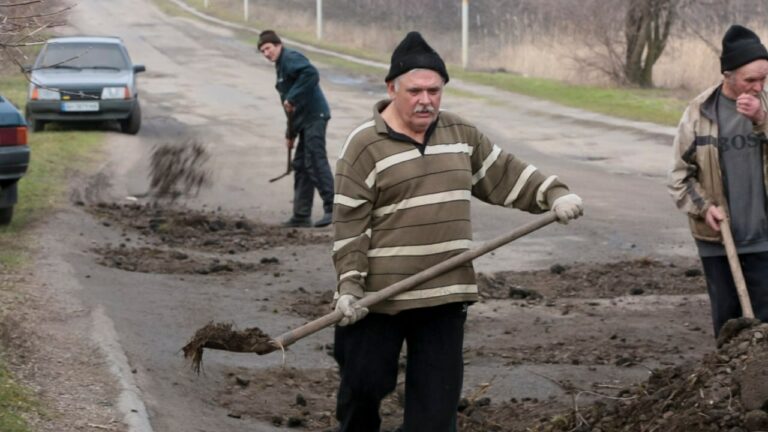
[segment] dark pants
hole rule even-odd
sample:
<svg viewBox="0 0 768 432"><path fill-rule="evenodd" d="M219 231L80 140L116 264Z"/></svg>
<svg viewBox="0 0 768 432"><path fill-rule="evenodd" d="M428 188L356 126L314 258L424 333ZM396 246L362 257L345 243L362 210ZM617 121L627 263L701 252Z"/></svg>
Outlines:
<svg viewBox="0 0 768 432"><path fill-rule="evenodd" d="M409 310L393 315L371 313L362 320L349 326L336 328L334 355L340 367L341 382L337 398L337 418L340 423L340 432L378 432L381 421L379 411L381 400L395 389L397 380L399 355L404 340L407 345L404 432L456 432L457 408L463 380L463 362L462 351L466 303L452 303L434 307Z"/></svg>
<svg viewBox="0 0 768 432"><path fill-rule="evenodd" d="M315 188L319 193L322 199L324 212L331 213L333 208L333 201L334 193L333 178L327 156L325 136L328 120L320 119L307 124L299 133L299 138L292 164L294 172L294 218L309 218L311 214Z"/></svg>
<svg viewBox="0 0 768 432"><path fill-rule="evenodd" d="M730 319L741 317L742 311L728 261L727 256L718 256L716 257L701 257L709 293L715 337L717 337L724 323ZM739 257L751 303L756 318L764 322L768 322L768 252L740 254Z"/></svg>

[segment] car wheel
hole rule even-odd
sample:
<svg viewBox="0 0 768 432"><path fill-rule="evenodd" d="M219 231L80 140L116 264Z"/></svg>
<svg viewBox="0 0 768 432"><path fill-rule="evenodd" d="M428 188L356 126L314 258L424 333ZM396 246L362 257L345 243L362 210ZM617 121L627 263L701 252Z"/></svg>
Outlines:
<svg viewBox="0 0 768 432"><path fill-rule="evenodd" d="M140 129L141 125L141 111L139 103L137 99L136 102L129 117L125 119L120 121L121 131L128 134L134 135L138 133Z"/></svg>
<svg viewBox="0 0 768 432"><path fill-rule="evenodd" d="M42 132L45 128L46 122L42 120L38 120L27 111L25 116L28 126L28 130L31 132Z"/></svg>
<svg viewBox="0 0 768 432"><path fill-rule="evenodd" d="M10 224L13 216L13 212L14 208L13 206L9 207L0 208L0 225L6 225Z"/></svg>

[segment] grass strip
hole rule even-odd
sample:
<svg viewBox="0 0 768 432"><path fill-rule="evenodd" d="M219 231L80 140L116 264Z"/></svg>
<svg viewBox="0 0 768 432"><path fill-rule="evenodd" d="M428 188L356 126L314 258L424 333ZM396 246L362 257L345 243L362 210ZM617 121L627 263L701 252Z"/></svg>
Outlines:
<svg viewBox="0 0 768 432"><path fill-rule="evenodd" d="M30 228L63 202L70 175L96 160L103 138L103 132L59 131L54 132L30 133L28 141L31 151L31 159L28 171L18 184L19 200L14 209L14 217L11 224L0 228L0 275L22 268L29 263L31 237ZM25 418L31 415L44 415L28 389L16 383L0 357L0 432L33 432ZM0 94L13 103L23 113L26 102L27 82L22 75L0 76Z"/></svg>
<svg viewBox="0 0 768 432"><path fill-rule="evenodd" d="M0 228L0 249L6 250L5 245L18 243L18 238L32 224L40 220L53 209L62 203L67 186L67 180L73 172L79 171L97 159L103 139L103 133L98 131L72 131L61 130L53 132L29 133L29 144L31 151L30 165L26 174L19 182L19 200L15 207L13 220L10 225ZM22 76L0 78L0 92L23 112L25 107L26 81ZM2 254L0 254L0 266L7 263Z"/></svg>
<svg viewBox="0 0 768 432"><path fill-rule="evenodd" d="M678 123L687 104L684 100L670 96L662 89L608 88L604 87L573 85L553 80L525 77L509 73L503 73L463 71L457 68L450 68L451 75L463 80L490 86L504 90L552 101L563 105L623 118L672 126Z"/></svg>

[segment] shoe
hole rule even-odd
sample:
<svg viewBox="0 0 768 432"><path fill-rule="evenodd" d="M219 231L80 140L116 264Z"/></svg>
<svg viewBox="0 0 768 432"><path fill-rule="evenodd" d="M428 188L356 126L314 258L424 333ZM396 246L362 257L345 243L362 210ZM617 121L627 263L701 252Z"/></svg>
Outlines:
<svg viewBox="0 0 768 432"><path fill-rule="evenodd" d="M332 222L332 213L325 213L324 216L315 223L314 226L318 228L327 226L331 224Z"/></svg>
<svg viewBox="0 0 768 432"><path fill-rule="evenodd" d="M307 228L312 227L312 223L310 218L298 218L294 216L289 219L281 224L283 227L298 228Z"/></svg>

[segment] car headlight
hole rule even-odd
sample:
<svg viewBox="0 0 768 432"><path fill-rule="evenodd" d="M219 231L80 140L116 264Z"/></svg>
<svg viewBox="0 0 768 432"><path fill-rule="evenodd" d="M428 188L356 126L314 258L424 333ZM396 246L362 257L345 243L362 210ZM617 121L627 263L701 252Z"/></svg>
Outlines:
<svg viewBox="0 0 768 432"><path fill-rule="evenodd" d="M121 87L107 87L103 88L101 95L101 100L108 99L130 99L130 93L127 87L123 86Z"/></svg>
<svg viewBox="0 0 768 432"><path fill-rule="evenodd" d="M31 96L30 94L30 99L35 100L60 100L60 92L57 90L41 87L33 86Z"/></svg>

